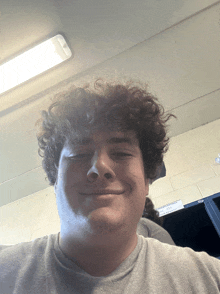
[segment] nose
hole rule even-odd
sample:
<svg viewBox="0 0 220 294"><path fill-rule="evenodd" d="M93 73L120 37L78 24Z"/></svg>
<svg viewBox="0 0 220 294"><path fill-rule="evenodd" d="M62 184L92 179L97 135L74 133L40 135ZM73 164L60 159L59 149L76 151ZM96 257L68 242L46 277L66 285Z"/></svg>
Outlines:
<svg viewBox="0 0 220 294"><path fill-rule="evenodd" d="M115 176L115 174L111 166L111 160L106 152L100 151L95 151L95 152L91 161L91 166L87 174L87 178L89 182L94 182L99 179L103 179L108 180L113 179Z"/></svg>

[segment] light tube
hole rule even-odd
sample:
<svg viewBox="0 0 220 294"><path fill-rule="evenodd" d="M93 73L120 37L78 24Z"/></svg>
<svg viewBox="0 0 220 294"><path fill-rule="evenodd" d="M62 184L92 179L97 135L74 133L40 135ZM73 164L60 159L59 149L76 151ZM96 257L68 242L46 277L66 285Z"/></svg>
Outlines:
<svg viewBox="0 0 220 294"><path fill-rule="evenodd" d="M0 66L0 94L5 92L26 81L44 72L68 59L72 56L71 51L62 35L59 34L45 41L31 49L8 61L1 65Z"/></svg>

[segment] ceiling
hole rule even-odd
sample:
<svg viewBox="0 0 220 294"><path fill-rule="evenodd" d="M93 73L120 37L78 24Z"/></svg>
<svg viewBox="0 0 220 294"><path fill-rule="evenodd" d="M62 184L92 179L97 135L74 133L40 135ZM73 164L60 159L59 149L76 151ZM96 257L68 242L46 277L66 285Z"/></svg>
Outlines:
<svg viewBox="0 0 220 294"><path fill-rule="evenodd" d="M0 117L4 115L5 110L27 99L73 77L77 78L85 71L150 38L188 18L211 5L220 1L206 0L177 0L135 0L105 0L73 0L1 0L1 4L0 8L1 14L0 25L1 29L0 38L0 63L3 63L20 53L40 42L59 33L63 34L67 41L73 53L72 59L25 83L5 93L0 96Z"/></svg>

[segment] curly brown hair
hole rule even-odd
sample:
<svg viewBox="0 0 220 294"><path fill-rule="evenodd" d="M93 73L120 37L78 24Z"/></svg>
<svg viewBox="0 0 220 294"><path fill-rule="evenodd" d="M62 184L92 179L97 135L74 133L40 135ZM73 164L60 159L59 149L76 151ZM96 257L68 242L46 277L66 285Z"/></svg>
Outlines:
<svg viewBox="0 0 220 294"><path fill-rule="evenodd" d="M38 152L43 159L42 164L48 178L50 185L54 185L56 181L60 155L62 149L66 140L72 136L76 136L82 134L87 134L96 129L104 128L107 130L113 130L128 131L133 130L136 134L143 157L145 176L149 179L154 180L157 175L157 170L163 161L163 155L167 151L169 138L166 135L166 123L173 114L165 114L164 108L158 103L158 99L149 93L146 84L137 83L130 81L124 84L104 82L102 79L97 79L92 89L89 85L80 88L72 87L67 91L61 93L55 97L56 101L49 107L48 111L42 111L42 118L35 124L40 125L40 129L37 135L39 147Z"/></svg>

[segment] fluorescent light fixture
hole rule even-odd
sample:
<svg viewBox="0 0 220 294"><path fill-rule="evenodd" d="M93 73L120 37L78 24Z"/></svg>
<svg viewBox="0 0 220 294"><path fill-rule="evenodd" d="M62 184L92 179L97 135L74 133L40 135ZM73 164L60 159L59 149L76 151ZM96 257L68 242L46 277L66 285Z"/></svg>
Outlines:
<svg viewBox="0 0 220 294"><path fill-rule="evenodd" d="M70 58L72 55L71 51L62 35L59 34L49 39L29 50L1 65L0 68L0 94L40 74Z"/></svg>

